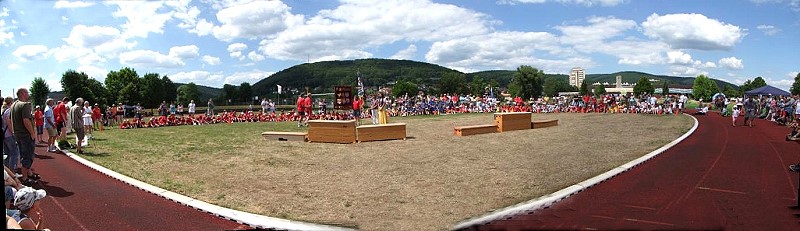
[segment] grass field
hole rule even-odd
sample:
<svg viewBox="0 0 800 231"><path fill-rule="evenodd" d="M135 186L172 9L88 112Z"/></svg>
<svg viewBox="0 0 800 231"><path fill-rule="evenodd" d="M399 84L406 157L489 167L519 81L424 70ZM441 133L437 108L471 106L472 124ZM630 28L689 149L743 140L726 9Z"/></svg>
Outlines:
<svg viewBox="0 0 800 231"><path fill-rule="evenodd" d="M555 127L462 137L452 136L453 126L492 123L492 114L473 114L393 118L391 122L406 122L409 139L355 144L333 144L265 141L259 136L262 131L302 131L293 123L246 123L125 130L113 129L95 133L95 138L83 157L121 173L157 186L217 205L264 215L320 223L341 225L368 230L446 230L459 221L503 207L544 195L592 177L643 155L671 141L687 131L692 125L691 118L684 116L662 116L619 114L534 114L534 119L560 119L560 125Z"/></svg>

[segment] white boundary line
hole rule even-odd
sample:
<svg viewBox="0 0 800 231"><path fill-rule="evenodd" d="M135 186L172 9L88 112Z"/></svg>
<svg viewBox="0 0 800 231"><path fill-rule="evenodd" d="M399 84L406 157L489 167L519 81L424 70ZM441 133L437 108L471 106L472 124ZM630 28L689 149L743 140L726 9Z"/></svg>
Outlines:
<svg viewBox="0 0 800 231"><path fill-rule="evenodd" d="M683 114L695 120L692 128L684 134L673 141L639 158L633 160L627 163L584 181L544 196L493 211L484 215L466 220L455 225L452 230L463 230L478 225L487 224L493 221L511 217L515 215L532 212L536 210L549 207L554 203L576 194L586 189L602 182L643 163L662 153L685 139L695 131L698 126L698 122L696 118L687 114Z"/></svg>
<svg viewBox="0 0 800 231"><path fill-rule="evenodd" d="M113 171L85 159L66 150L61 150L69 157L78 162L103 174L150 193L213 215L247 225L254 228L288 230L356 230L354 229L310 223L277 218L239 211L222 207L208 203L157 187Z"/></svg>

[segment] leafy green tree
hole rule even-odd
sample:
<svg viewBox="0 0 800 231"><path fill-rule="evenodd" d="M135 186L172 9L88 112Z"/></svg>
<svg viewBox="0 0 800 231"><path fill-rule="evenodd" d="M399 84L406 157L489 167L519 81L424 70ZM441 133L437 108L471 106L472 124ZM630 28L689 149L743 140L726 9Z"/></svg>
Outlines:
<svg viewBox="0 0 800 231"><path fill-rule="evenodd" d="M180 104L186 104L192 100L195 100L196 103L199 102L199 92L198 88L196 84L192 82L189 83L181 86L177 88L178 96L178 100Z"/></svg>
<svg viewBox="0 0 800 231"><path fill-rule="evenodd" d="M664 95L665 96L670 94L669 89L668 82L666 81L663 82L662 91L662 95Z"/></svg>
<svg viewBox="0 0 800 231"><path fill-rule="evenodd" d="M633 90L635 95L640 96L643 94L650 94L654 93L654 88L650 82L646 77L641 77L637 82Z"/></svg>
<svg viewBox="0 0 800 231"><path fill-rule="evenodd" d="M720 91L719 90L715 82L709 78L704 75L700 75L695 78L693 89L693 94L696 99L704 99L707 103L713 95Z"/></svg>
<svg viewBox="0 0 800 231"><path fill-rule="evenodd" d="M116 71L110 71L105 80L105 86L108 92L116 94L111 100L130 105L141 102L142 97L141 92L140 80L139 76L133 68L126 67Z"/></svg>
<svg viewBox="0 0 800 231"><path fill-rule="evenodd" d="M399 80L393 87L392 90L392 95L395 97L399 97L404 95L407 94L410 96L414 96L418 94L419 89L417 85L413 83L406 81Z"/></svg>
<svg viewBox="0 0 800 231"><path fill-rule="evenodd" d="M741 96L741 93L737 90L733 88L728 85L724 85L723 88L722 93L726 95L726 97L736 97Z"/></svg>
<svg viewBox="0 0 800 231"><path fill-rule="evenodd" d="M751 81L752 80L746 80L744 84L740 86L740 91L743 93L757 88L762 87L767 85L765 81L762 77L756 77L756 78Z"/></svg>
<svg viewBox="0 0 800 231"><path fill-rule="evenodd" d="M527 65L523 65L518 67L516 72L509 87L512 95L520 96L525 99L541 96L543 92L544 73L542 71ZM512 91L512 84L514 91Z"/></svg>
<svg viewBox="0 0 800 231"><path fill-rule="evenodd" d="M99 106L104 106L109 105L108 99L111 95L103 85L101 82L93 78L87 78L86 83L85 91L90 94L83 98L90 101L90 102L99 104Z"/></svg>
<svg viewBox="0 0 800 231"><path fill-rule="evenodd" d="M238 96L237 87L233 85L229 84L224 84L222 89L222 93L221 98L224 101L220 102L216 102L219 104L227 104L228 101L234 102Z"/></svg>
<svg viewBox="0 0 800 231"><path fill-rule="evenodd" d="M162 85L164 92L164 98L168 103L177 99L177 87L167 76L163 76L161 80L162 81Z"/></svg>
<svg viewBox="0 0 800 231"><path fill-rule="evenodd" d="M459 73L449 73L444 73L438 83L439 91L445 94L464 94L468 93L466 75Z"/></svg>
<svg viewBox="0 0 800 231"><path fill-rule="evenodd" d="M588 90L587 81L583 81L580 86L579 90L578 90L580 95L586 95L588 94Z"/></svg>
<svg viewBox="0 0 800 231"><path fill-rule="evenodd" d="M800 95L800 73L798 73L794 79L794 83L793 83L791 88L790 89L790 93L794 95Z"/></svg>
<svg viewBox="0 0 800 231"><path fill-rule="evenodd" d="M563 78L554 77L550 77L545 79L543 89L544 95L549 96L554 96L561 92L573 91L573 87L569 85L568 80Z"/></svg>
<svg viewBox="0 0 800 231"><path fill-rule="evenodd" d="M594 87L594 92L596 96L600 96L606 93L606 89L604 85L602 84L600 84Z"/></svg>
<svg viewBox="0 0 800 231"><path fill-rule="evenodd" d="M30 93L34 105L44 105L45 102L50 91L48 84L40 77L35 77L31 84Z"/></svg>
<svg viewBox="0 0 800 231"><path fill-rule="evenodd" d="M238 101L241 102L252 102L253 100L252 94L253 94L251 85L247 82L242 82L238 88Z"/></svg>
<svg viewBox="0 0 800 231"><path fill-rule="evenodd" d="M481 77L479 76L475 76L469 86L471 95L482 95L485 91L488 86L486 81Z"/></svg>
<svg viewBox="0 0 800 231"><path fill-rule="evenodd" d="M155 108L159 106L162 101L166 100L166 93L164 89L163 83L161 79L159 74L155 73L148 73L143 76L140 82L141 95L144 96L141 103L143 107L148 108Z"/></svg>

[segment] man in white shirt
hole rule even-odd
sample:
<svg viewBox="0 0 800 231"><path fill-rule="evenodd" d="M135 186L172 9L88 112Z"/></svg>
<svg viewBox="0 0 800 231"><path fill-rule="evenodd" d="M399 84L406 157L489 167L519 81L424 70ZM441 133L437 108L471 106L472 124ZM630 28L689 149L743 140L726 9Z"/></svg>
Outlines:
<svg viewBox="0 0 800 231"><path fill-rule="evenodd" d="M268 109L268 102L266 98L263 98L261 102L262 113L266 113Z"/></svg>

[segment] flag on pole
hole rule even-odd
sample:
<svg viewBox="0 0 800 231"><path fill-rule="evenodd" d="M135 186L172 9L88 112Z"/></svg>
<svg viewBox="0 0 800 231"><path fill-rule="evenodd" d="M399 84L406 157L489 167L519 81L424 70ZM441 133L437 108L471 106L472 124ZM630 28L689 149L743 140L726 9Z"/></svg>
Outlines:
<svg viewBox="0 0 800 231"><path fill-rule="evenodd" d="M278 93L279 94L283 93L282 92L282 86L281 85L277 85Z"/></svg>
<svg viewBox="0 0 800 231"><path fill-rule="evenodd" d="M357 85L358 93L357 91L358 96L364 97L364 86L362 80L362 75L360 71L360 69L357 70L358 87Z"/></svg>

